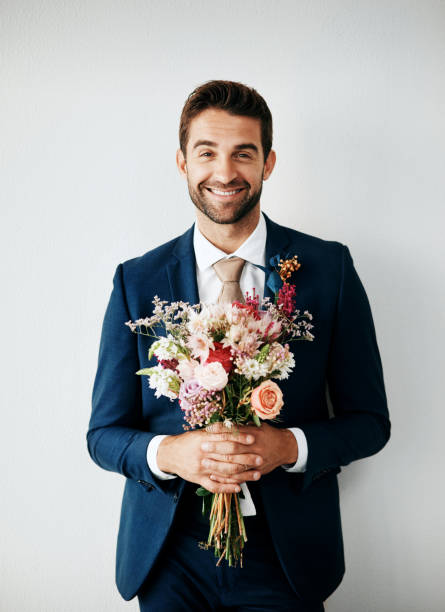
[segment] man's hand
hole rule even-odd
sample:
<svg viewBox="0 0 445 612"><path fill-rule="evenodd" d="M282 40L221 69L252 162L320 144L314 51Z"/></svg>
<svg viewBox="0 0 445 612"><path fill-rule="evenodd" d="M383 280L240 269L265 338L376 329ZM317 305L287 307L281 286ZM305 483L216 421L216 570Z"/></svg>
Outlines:
<svg viewBox="0 0 445 612"><path fill-rule="evenodd" d="M239 483L249 480L257 480L260 476L258 470L251 469L257 465L256 461L261 459L256 453L252 453L251 447L255 440L253 428L244 427L242 432L232 432L219 423L211 426L206 430L196 430L164 438L158 448L157 461L159 469L163 471L176 474L186 480L199 484L208 490L214 493L220 492L231 493L240 491ZM210 450L206 450L205 444L210 444ZM218 477L211 479L212 474Z"/></svg>
<svg viewBox="0 0 445 612"><path fill-rule="evenodd" d="M262 474L267 474L279 466L296 463L298 456L298 445L292 432L287 429L280 429L263 422L259 428L253 425L238 427L234 433L229 434L225 443L220 441L222 436L227 435L222 433L211 433L206 442L206 459L211 472L210 479L219 483L240 483L250 480L258 480ZM236 436L250 436L254 437L255 441L244 450L244 454L232 454L229 444L231 440L236 440ZM244 469L251 468L246 471L234 468L241 463L245 464ZM228 431L220 424L214 424L220 427L214 431Z"/></svg>
<svg viewBox="0 0 445 612"><path fill-rule="evenodd" d="M238 492L240 483L258 480L261 476L284 464L295 463L298 457L298 446L292 432L286 429L277 428L263 422L261 427L251 426L242 426L229 430L221 423L216 423L203 430L197 430L174 436L169 436L162 441L159 447L157 458L159 468L163 471L176 474L189 481L197 483L212 492Z"/></svg>

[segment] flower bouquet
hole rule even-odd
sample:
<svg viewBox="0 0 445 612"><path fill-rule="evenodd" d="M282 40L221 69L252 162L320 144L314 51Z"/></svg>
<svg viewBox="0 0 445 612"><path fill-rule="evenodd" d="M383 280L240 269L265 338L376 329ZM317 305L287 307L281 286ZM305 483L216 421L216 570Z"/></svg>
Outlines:
<svg viewBox="0 0 445 612"><path fill-rule="evenodd" d="M147 357L157 357L158 365L140 370L136 374L148 376L150 388L154 389L156 397L165 396L173 400L177 399L185 421L184 429L203 428L220 421L230 428L251 423L260 426L261 420L276 418L283 404L282 392L272 379L287 379L295 364L288 342L295 340L312 340L311 326L312 315L306 311L302 314L295 310L295 287L286 281L300 265L295 257L290 260L275 259L281 284L273 302L268 297L260 302L254 290L251 298L247 293L245 303L236 302L225 304L190 304L183 302L168 303L155 296L153 316L126 323L132 332L155 337ZM219 563L225 558L230 566L242 563L242 553L247 536L239 501L239 493L212 493L201 487L196 491L203 499L203 514L209 514L210 529L205 548L213 547ZM155 332L161 328L165 331L165 336Z"/></svg>

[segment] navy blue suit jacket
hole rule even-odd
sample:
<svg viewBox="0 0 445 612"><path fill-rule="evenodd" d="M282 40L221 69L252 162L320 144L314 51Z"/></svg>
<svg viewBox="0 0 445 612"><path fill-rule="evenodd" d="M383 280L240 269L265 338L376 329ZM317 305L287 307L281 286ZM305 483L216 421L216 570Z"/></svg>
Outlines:
<svg viewBox="0 0 445 612"><path fill-rule="evenodd" d="M298 308L310 310L314 317L314 342L297 342L292 345L296 366L288 380L280 382L285 402L279 427L299 426L304 432L308 443L307 471L301 474L289 473L280 468L262 477L258 483L266 515L279 558L291 583L300 594L308 599L325 600L337 587L344 573L344 562L337 479L340 467L379 451L389 439L390 428L381 363L368 299L355 269L347 247L337 242L322 240L276 224L266 217L267 227L266 261L276 253L297 255L302 265L296 276ZM141 256L119 265L114 276L114 285L103 323L97 372L93 392L93 408L87 436L88 450L93 460L102 468L120 473L126 478L117 547L116 583L125 600L133 598L153 566L170 529L185 482L182 478L160 482L151 472L146 461L147 445L155 434L183 434L183 417L176 403L164 398L156 399L145 378L134 375L136 371L147 366L147 352L151 339L131 333L125 323L151 314L153 296L170 301L198 302L192 227L181 236ZM326 393L328 387L335 416L329 417Z"/></svg>

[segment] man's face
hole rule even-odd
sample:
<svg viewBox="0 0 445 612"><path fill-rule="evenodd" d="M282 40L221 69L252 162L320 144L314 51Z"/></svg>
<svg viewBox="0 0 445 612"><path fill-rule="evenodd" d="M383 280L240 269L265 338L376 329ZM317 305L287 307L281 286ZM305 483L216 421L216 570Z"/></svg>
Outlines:
<svg viewBox="0 0 445 612"><path fill-rule="evenodd" d="M233 224L240 220L258 204L261 194L263 180L267 179L272 171L276 156L272 150L264 164L261 140L261 125L259 119L235 115L219 109L206 109L191 121L185 159L180 149L177 154L178 167L187 180L190 197L197 208L216 224Z"/></svg>

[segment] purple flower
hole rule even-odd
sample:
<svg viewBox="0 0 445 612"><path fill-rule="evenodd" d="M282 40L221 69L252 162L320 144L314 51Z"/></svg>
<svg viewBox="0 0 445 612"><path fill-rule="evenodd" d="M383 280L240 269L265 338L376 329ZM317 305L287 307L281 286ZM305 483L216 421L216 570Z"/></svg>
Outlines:
<svg viewBox="0 0 445 612"><path fill-rule="evenodd" d="M199 383L196 379L192 379L181 383L179 394L179 399L181 406L181 408L185 410L186 408L190 407L190 404L193 404L200 400L202 391L204 391L203 387Z"/></svg>
<svg viewBox="0 0 445 612"><path fill-rule="evenodd" d="M184 414L185 420L193 427L198 426L202 426L207 423L212 414L218 409L220 400L220 395L209 391L202 387L196 379L192 379L186 382L182 382L179 393L179 402Z"/></svg>

